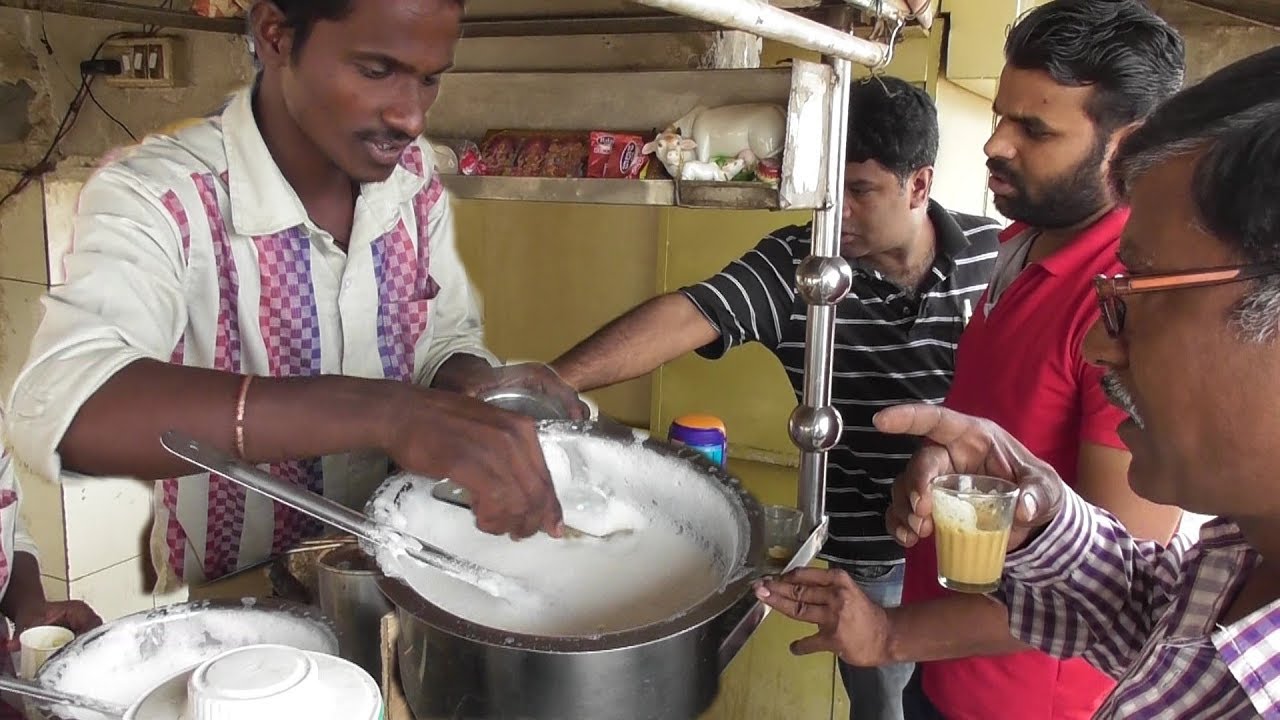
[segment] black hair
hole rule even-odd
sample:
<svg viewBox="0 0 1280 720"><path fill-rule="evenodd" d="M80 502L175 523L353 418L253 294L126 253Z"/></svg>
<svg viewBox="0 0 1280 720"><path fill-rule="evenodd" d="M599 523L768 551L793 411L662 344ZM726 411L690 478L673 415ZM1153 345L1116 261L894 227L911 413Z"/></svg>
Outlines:
<svg viewBox="0 0 1280 720"><path fill-rule="evenodd" d="M276 6L285 16L285 26L294 31L293 54L295 59L305 44L315 24L320 21L339 21L344 19L353 11L355 0L267 0ZM460 7L464 5L465 0L451 0Z"/></svg>
<svg viewBox="0 0 1280 720"><path fill-rule="evenodd" d="M1138 175L1174 157L1198 153L1191 189L1196 219L1205 231L1232 247L1246 263L1280 263L1280 175L1273 170L1280 166L1280 47L1275 47L1229 65L1172 98L1120 143L1113 164L1113 179L1120 194L1125 195ZM1264 340L1275 336L1280 298L1280 277L1260 282L1261 290L1248 297L1237 310L1237 317L1253 338Z"/></svg>
<svg viewBox="0 0 1280 720"><path fill-rule="evenodd" d="M1149 9L1142 0L1055 0L1030 11L1014 25L1005 43L1006 64L1019 69L1045 71L1060 85L1095 88L1085 110L1093 121L1105 134L1144 118L1181 87L1185 73L1185 45L1177 31Z"/></svg>
<svg viewBox="0 0 1280 720"><path fill-rule="evenodd" d="M939 128L936 107L927 92L901 79L892 77L872 77L852 83L850 91L849 121L846 158L848 162L877 161L904 182L913 172L936 163L939 141Z"/></svg>
<svg viewBox="0 0 1280 720"><path fill-rule="evenodd" d="M1195 172L1193 192L1197 217L1208 232L1235 245L1246 261L1280 261L1280 175L1271 170L1280 166L1280 47L1272 48L1228 66L1170 99L1144 124L1122 140L1112 167L1119 191L1126 193L1133 179L1162 160L1179 155L1203 150Z"/></svg>

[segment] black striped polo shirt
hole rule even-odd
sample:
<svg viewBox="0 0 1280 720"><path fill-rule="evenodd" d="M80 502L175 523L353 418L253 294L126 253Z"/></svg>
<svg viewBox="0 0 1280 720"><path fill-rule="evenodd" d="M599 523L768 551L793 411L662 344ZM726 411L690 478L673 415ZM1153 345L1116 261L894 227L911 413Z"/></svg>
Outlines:
<svg viewBox="0 0 1280 720"><path fill-rule="evenodd" d="M889 504L891 485L916 447L913 438L881 435L872 427L872 416L884 407L907 402L942 403L952 382L957 341L994 272L1000 226L995 220L951 212L932 201L928 213L936 231L937 251L928 288L907 293L874 270L854 264L852 289L837 308L832 398L844 421L844 436L828 456L827 512L830 517L830 539L820 556L831 561L862 566L903 563L903 550L886 533L884 516ZM796 266L811 253L811 225L781 228L762 240L756 247L710 279L681 290L720 332L720 339L697 352L712 360L743 343L758 342L769 348L785 367L798 400L802 395L807 306L795 291Z"/></svg>

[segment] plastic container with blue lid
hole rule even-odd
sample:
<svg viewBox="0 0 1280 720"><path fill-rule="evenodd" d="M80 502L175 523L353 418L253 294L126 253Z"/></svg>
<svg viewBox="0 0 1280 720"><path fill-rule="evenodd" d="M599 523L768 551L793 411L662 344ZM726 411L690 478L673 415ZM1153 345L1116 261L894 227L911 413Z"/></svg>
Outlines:
<svg viewBox="0 0 1280 720"><path fill-rule="evenodd" d="M724 466L727 459L727 435L724 423L719 418L704 414L690 414L675 418L669 429L669 441L675 444L684 445L704 454L717 465Z"/></svg>

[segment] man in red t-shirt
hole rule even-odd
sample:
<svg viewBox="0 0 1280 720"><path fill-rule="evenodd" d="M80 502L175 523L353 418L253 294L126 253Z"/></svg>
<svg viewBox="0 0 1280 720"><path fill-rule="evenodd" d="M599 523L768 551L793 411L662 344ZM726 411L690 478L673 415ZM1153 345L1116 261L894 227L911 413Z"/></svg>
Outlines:
<svg viewBox="0 0 1280 720"><path fill-rule="evenodd" d="M1078 493L1115 514L1135 535L1167 541L1176 527L1180 511L1141 500L1127 484L1129 453L1115 433L1125 414L1108 403L1101 385L1102 371L1085 361L1080 342L1099 314L1090 282L1097 275L1121 270L1114 254L1129 211L1117 205L1106 178L1108 160L1121 135L1181 86L1184 63L1184 45L1175 31L1137 0L1055 0L1029 13L1012 29L1006 44L1006 62L994 108L1001 121L985 147L997 209L1016 222L1005 231L994 278L959 343L954 381L944 404L965 413L992 419L1053 466ZM1007 609L987 596L949 593L938 586L933 543L909 549L902 608L885 611L868 602L840 572L807 569L762 585L757 594L782 613L818 624L820 633L793 646L794 652L833 651L854 666L916 661L921 664L903 700L906 720L1072 720L1088 718L1115 683L1082 661L1062 661L1026 649L1009 634Z"/></svg>

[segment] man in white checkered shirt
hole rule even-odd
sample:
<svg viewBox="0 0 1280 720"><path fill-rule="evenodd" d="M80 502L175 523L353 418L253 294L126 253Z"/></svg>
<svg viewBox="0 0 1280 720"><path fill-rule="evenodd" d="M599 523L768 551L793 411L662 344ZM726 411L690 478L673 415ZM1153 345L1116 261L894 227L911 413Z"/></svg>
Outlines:
<svg viewBox="0 0 1280 720"><path fill-rule="evenodd" d="M65 473L157 479L152 554L162 577L194 583L214 579L278 554L320 528L297 513L168 457L158 441L164 430L179 429L341 502L358 507L389 471L388 458L401 468L469 485L480 529L519 536L561 531L561 517L531 419L500 411L468 396L503 386L531 387L552 395L580 417L582 403L545 365L498 367L484 346L477 302L455 246L452 215L421 134L425 113L437 96L439 76L451 66L463 12L460 0L270 0L256 3L250 19L261 72L220 114L129 149L94 175L81 195L66 283L51 292L28 364L14 385L9 421L16 469L27 481L56 481Z"/></svg>

